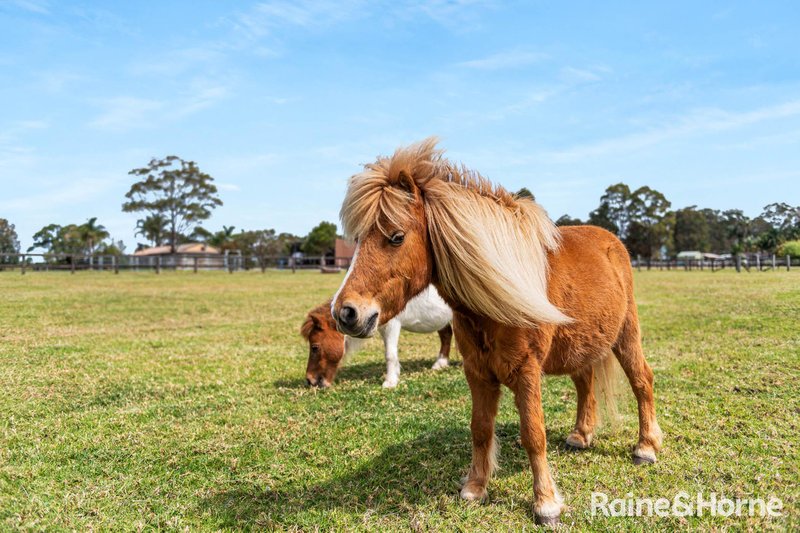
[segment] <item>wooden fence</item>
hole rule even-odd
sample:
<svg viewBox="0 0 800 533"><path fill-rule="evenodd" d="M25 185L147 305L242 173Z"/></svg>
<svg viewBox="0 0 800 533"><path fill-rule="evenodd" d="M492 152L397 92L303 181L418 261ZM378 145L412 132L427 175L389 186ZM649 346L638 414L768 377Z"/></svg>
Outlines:
<svg viewBox="0 0 800 533"><path fill-rule="evenodd" d="M686 271L697 270L708 270L715 271L730 268L734 269L738 272L744 270L748 272L755 271L763 271L783 269L790 270L793 265L800 266L800 260L792 261L791 256L778 257L774 254L741 254L734 257L722 259L682 259L650 260L639 257L632 260L632 266L638 270L682 270Z"/></svg>
<svg viewBox="0 0 800 533"><path fill-rule="evenodd" d="M120 270L141 271L153 271L158 274L163 270L201 271L218 270L233 272L257 269L264 271L268 269L322 269L326 272L349 268L350 258L344 257L321 256L303 257L277 256L248 256L235 252L219 254L171 254L147 256L143 255L97 255L14 253L0 254L0 271L19 271L22 275L29 271L68 271L74 274L77 271L111 271L118 274Z"/></svg>
<svg viewBox="0 0 800 533"><path fill-rule="evenodd" d="M12 254L0 254L0 271L19 271L23 274L29 271L68 271L72 272L89 270L118 272L122 270L145 271L180 270L197 272L201 270L219 270L233 272L257 269L264 271L268 269L322 269L324 273L348 269L351 258L327 256L295 257L274 255L266 256L243 255L236 252L220 254L177 254L146 256L124 255L36 254L32 253ZM632 260L632 266L638 270L709 270L714 271L731 268L739 272L763 271L783 269L790 270L792 266L800 266L800 260L792 260L789 256L781 257L763 254L742 254L733 258L696 260L692 259L647 260L639 257Z"/></svg>

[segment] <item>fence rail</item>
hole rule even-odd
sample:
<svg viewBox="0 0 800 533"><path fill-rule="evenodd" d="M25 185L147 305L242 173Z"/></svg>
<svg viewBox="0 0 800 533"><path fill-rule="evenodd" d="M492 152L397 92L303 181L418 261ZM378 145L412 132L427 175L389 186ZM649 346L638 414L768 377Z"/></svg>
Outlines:
<svg viewBox="0 0 800 533"><path fill-rule="evenodd" d="M681 259L651 260L638 257L632 260L632 266L640 271L644 269L649 270L708 270L715 271L733 267L737 272L746 271L762 271L775 270L785 268L788 272L793 265L800 266L800 260L794 260L789 256L779 257L774 254L741 254L734 257L722 259Z"/></svg>
<svg viewBox="0 0 800 533"><path fill-rule="evenodd" d="M327 256L295 257L280 255L255 256L238 253L210 254L177 254L146 256L128 255L88 255L66 254L5 253L0 255L0 271L20 271L23 275L28 271L68 271L72 272L89 270L118 272L122 270L145 271L180 270L198 272L202 270L221 270L230 272L273 269L321 269L325 272L335 272L349 268L351 258ZM638 270L709 270L714 271L731 268L737 271L762 271L783 269L790 270L792 266L800 266L800 259L792 260L790 256L780 257L764 254L742 254L735 257L723 259L684 259L650 260L639 257L632 259L632 267Z"/></svg>
<svg viewBox="0 0 800 533"><path fill-rule="evenodd" d="M163 270L186 270L196 272L203 270L222 270L230 273L255 269L292 269L323 269L327 271L333 271L349 268L350 258L326 256L296 257L276 255L244 255L240 253L202 254L134 255L105 255L13 253L0 254L0 271L20 271L23 275L28 271L69 271L73 273L86 270L119 272L121 270L144 271L153 271L159 273Z"/></svg>

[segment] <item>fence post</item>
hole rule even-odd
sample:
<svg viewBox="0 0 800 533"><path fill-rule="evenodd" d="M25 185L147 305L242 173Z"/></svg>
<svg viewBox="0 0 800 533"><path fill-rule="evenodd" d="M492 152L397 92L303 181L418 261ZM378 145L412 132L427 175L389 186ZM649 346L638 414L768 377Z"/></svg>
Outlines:
<svg viewBox="0 0 800 533"><path fill-rule="evenodd" d="M75 271L75 263L74 256L69 256L71 273L72 274L74 275Z"/></svg>
<svg viewBox="0 0 800 533"><path fill-rule="evenodd" d="M112 262L115 274L119 274L119 257L117 256L112 256Z"/></svg>
<svg viewBox="0 0 800 533"><path fill-rule="evenodd" d="M760 254L756 254L756 262L757 270L760 271L761 271L761 265Z"/></svg>
<svg viewBox="0 0 800 533"><path fill-rule="evenodd" d="M156 261L155 272L156 274L160 274L161 266L161 256L159 255L157 256L156 257Z"/></svg>
<svg viewBox="0 0 800 533"><path fill-rule="evenodd" d="M790 271L791 261L790 255L787 254L786 257L786 270L789 271Z"/></svg>
<svg viewBox="0 0 800 533"><path fill-rule="evenodd" d="M742 264L741 255L737 254L736 259L736 269L737 273L740 273Z"/></svg>
<svg viewBox="0 0 800 533"><path fill-rule="evenodd" d="M193 271L196 275L198 272L198 256L196 256L194 257L193 266Z"/></svg>
<svg viewBox="0 0 800 533"><path fill-rule="evenodd" d="M772 267L773 271L776 270L776 256L774 253L772 256Z"/></svg>
<svg viewBox="0 0 800 533"><path fill-rule="evenodd" d="M26 258L24 253L22 256L21 271L21 275L24 275L26 270Z"/></svg>

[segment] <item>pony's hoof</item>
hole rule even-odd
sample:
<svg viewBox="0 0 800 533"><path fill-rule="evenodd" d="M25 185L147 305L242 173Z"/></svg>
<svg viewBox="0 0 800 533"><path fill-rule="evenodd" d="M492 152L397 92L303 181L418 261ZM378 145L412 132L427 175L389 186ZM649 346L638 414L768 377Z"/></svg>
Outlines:
<svg viewBox="0 0 800 533"><path fill-rule="evenodd" d="M431 370L440 370L448 367L449 365L449 360L444 358L438 358L435 362L431 368L433 369Z"/></svg>
<svg viewBox="0 0 800 533"><path fill-rule="evenodd" d="M560 523L560 515L550 516L543 516L535 515L535 524L540 525L547 527L557 527Z"/></svg>
<svg viewBox="0 0 800 533"><path fill-rule="evenodd" d="M568 448L574 450L583 450L589 448L591 444L592 439L592 435L590 434L585 437L573 431L567 438L565 442Z"/></svg>
<svg viewBox="0 0 800 533"><path fill-rule="evenodd" d="M633 455L632 460L634 465L638 466L641 465L647 465L656 463L656 459L653 455L652 457L644 456Z"/></svg>
<svg viewBox="0 0 800 533"><path fill-rule="evenodd" d="M460 490L460 497L464 500L471 502L482 502L486 500L488 496L486 489L479 488L466 486Z"/></svg>
<svg viewBox="0 0 800 533"><path fill-rule="evenodd" d="M388 379L383 382L382 387L386 389L389 389L396 388L399 382L399 380L390 380Z"/></svg>

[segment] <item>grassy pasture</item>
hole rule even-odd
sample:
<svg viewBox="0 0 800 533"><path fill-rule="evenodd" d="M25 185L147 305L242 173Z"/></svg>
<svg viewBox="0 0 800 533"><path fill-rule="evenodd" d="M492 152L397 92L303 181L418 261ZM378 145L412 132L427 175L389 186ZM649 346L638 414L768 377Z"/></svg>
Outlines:
<svg viewBox="0 0 800 533"><path fill-rule="evenodd" d="M459 501L458 481L469 463L469 393L460 367L437 373L429 370L439 341L436 335L401 337L402 382L396 391L381 390L383 360L378 340L348 363L331 391L307 390L303 385L306 349L297 332L304 313L334 292L342 277L312 273L163 273L77 273L0 274L0 529L88 530L347 529L516 530L532 528L530 471L517 437L519 427L511 396L504 393L498 424L501 469L489 485L490 501L482 506ZM637 434L632 395L625 390L622 425L601 427L592 450L572 453L561 446L573 423L576 397L569 378L546 378L543 392L551 468L570 509L561 520L579 530L790 529L800 526L800 271L744 274L725 272L641 272L635 276L646 354L655 371L657 410L666 441L658 465L634 468L628 456ZM589 513L592 490L613 496L672 497L680 491L740 497L780 497L784 503L784 517L592 518Z"/></svg>

